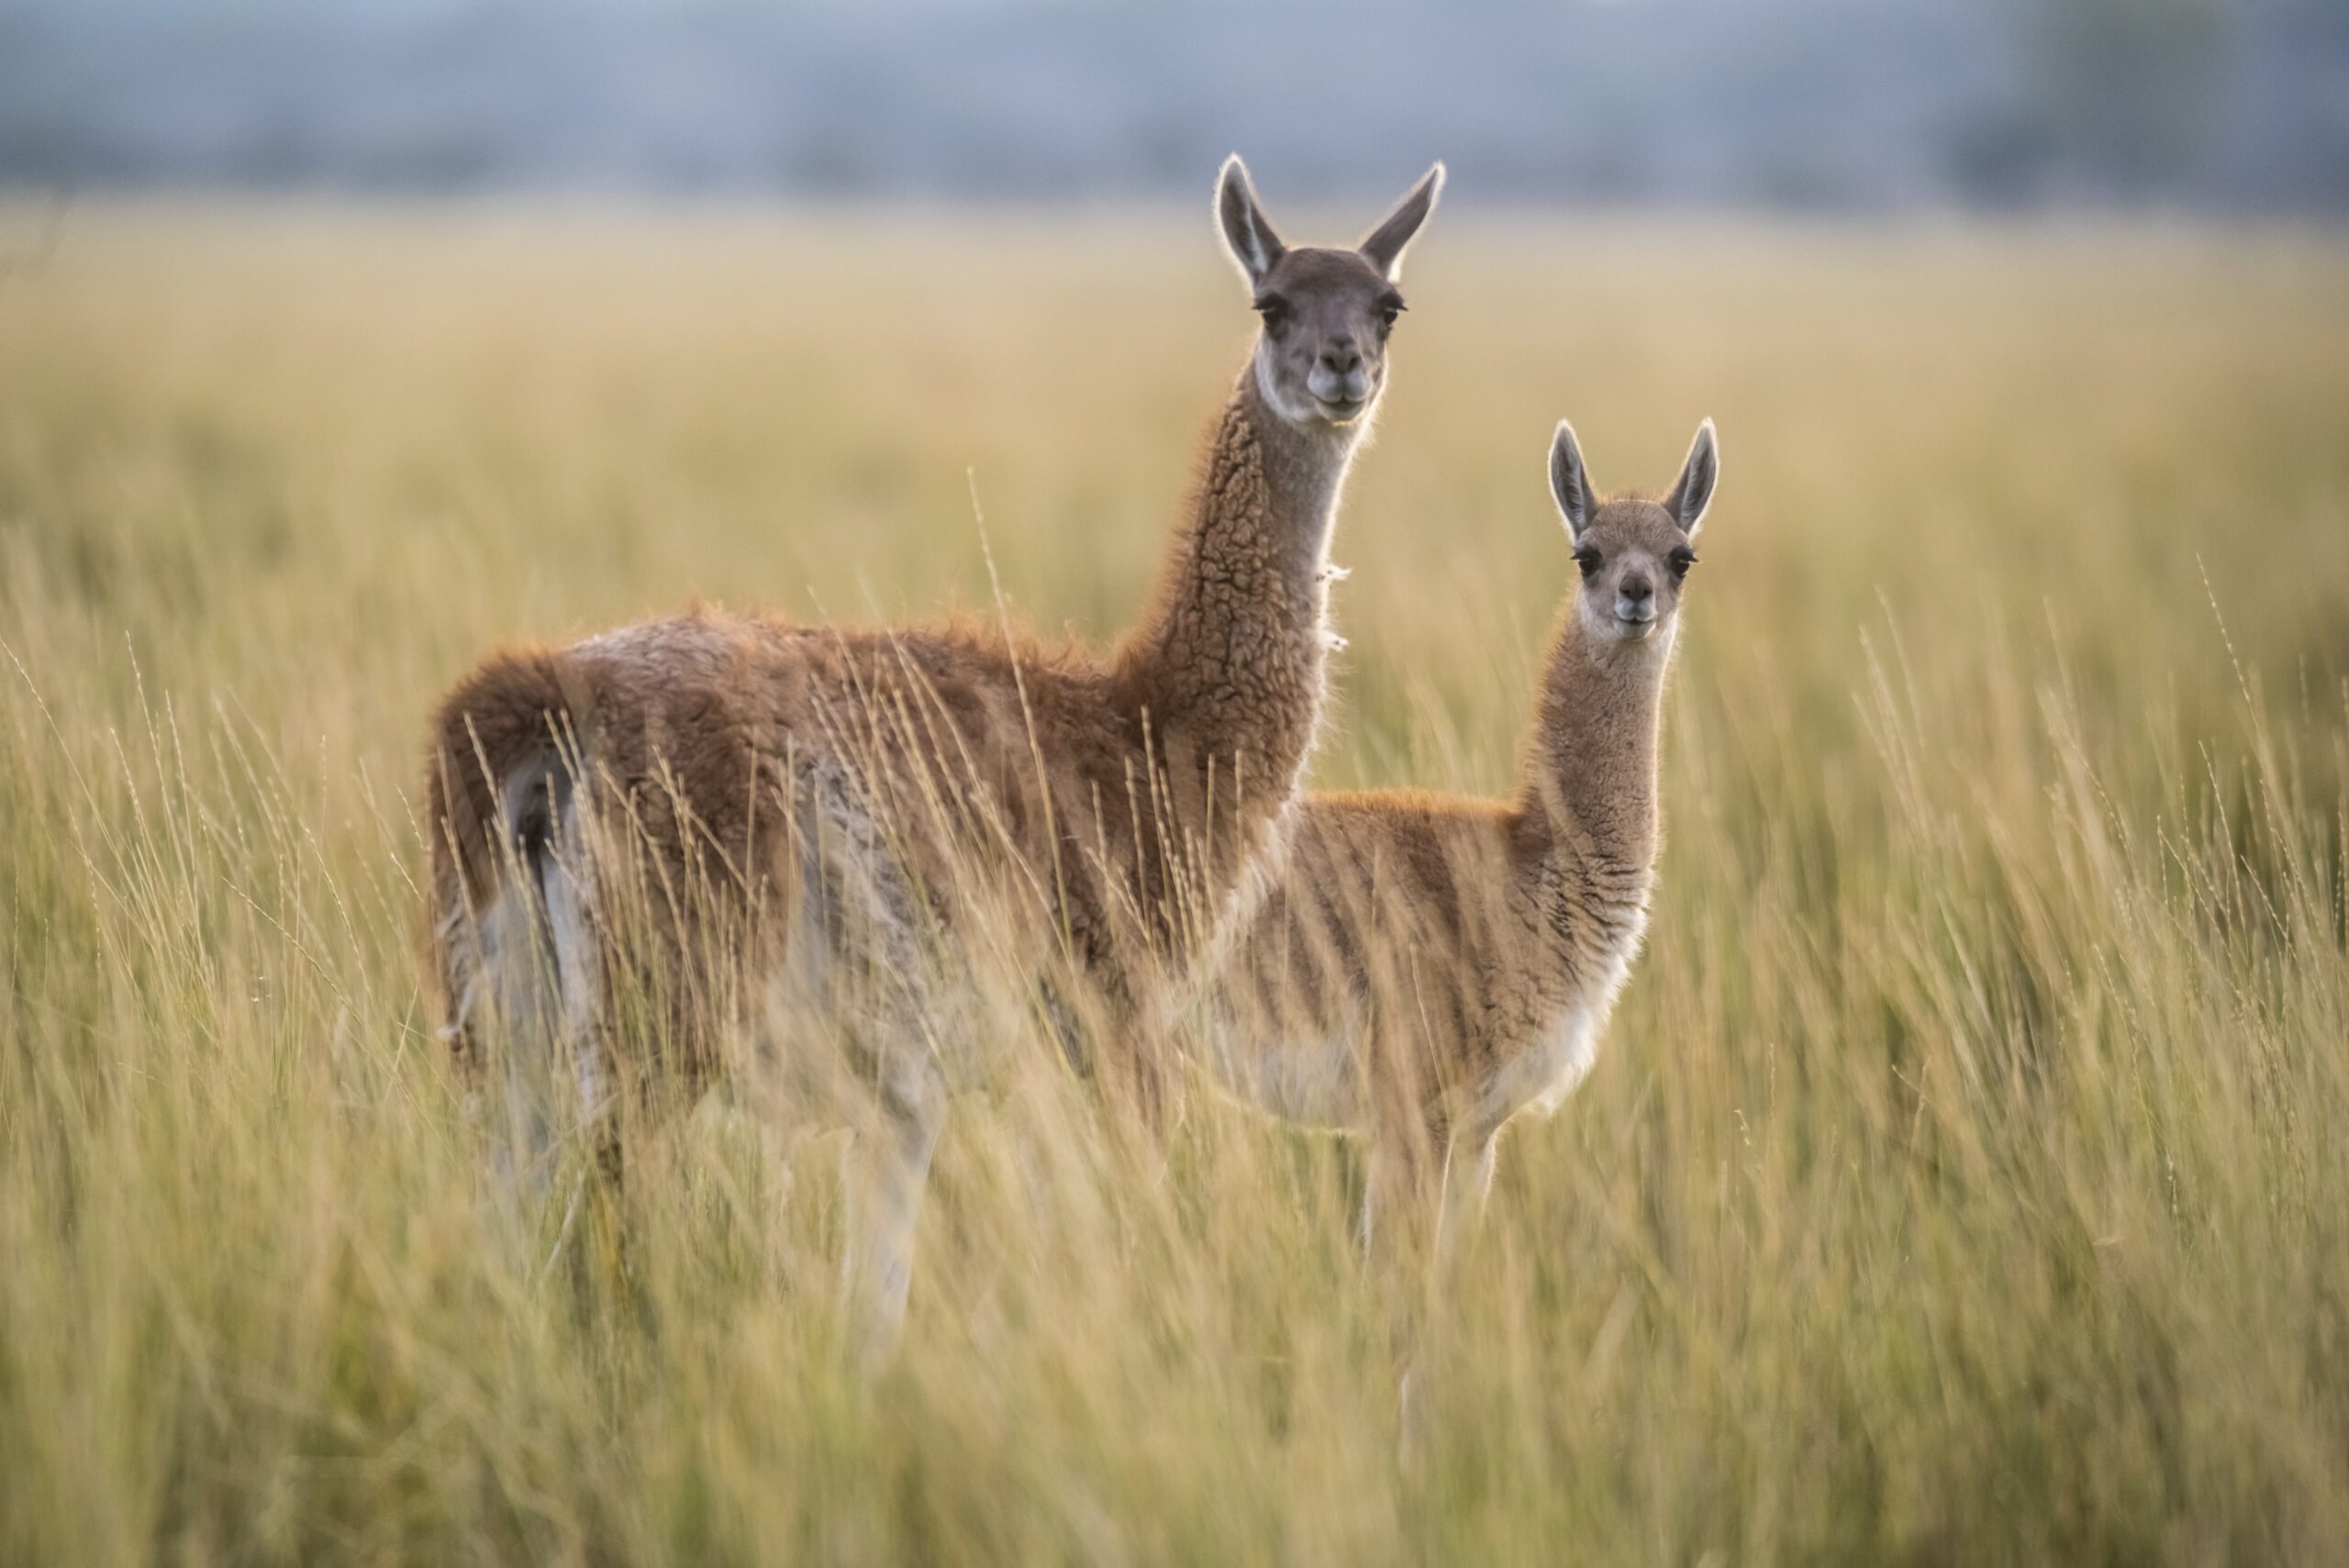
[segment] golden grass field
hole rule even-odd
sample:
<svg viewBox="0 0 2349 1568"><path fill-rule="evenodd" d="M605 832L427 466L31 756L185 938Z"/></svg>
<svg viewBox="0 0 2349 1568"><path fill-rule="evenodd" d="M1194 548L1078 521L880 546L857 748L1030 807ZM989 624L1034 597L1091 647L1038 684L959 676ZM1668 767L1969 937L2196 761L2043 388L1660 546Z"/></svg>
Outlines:
<svg viewBox="0 0 2349 1568"><path fill-rule="evenodd" d="M1573 571L1542 477L1551 426L1571 416L1601 486L1667 484L1701 415L1719 419L1724 461L1668 700L1664 857L1653 934L1592 1079L1553 1120L1513 1128L1457 1306L1459 1352L1419 1466L1397 1467L1391 1289L1353 1246L1354 1158L1195 1089L1163 1143L1130 1135L1041 1042L957 1109L939 1158L902 1351L869 1389L841 1355L833 1140L774 1147L738 1114L707 1109L630 1172L634 1284L613 1291L493 1231L423 989L419 766L427 709L479 651L710 601L854 619L989 602L974 487L1006 595L1039 628L1110 635L1138 598L1251 323L1203 212L1045 217L576 209L79 206L48 261L0 277L0 1559L12 1562L2341 1562L2349 1548L2349 245L2330 235L2129 228L1781 228L1486 218L1456 202L1415 251L1390 392L1340 528L1341 698L1318 781L1505 788L1542 631Z"/></svg>

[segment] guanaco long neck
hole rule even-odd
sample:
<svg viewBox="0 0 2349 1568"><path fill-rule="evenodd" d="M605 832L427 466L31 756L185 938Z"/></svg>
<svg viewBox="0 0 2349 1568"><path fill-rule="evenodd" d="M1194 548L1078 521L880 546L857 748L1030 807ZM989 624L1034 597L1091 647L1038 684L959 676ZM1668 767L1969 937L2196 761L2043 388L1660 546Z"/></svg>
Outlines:
<svg viewBox="0 0 2349 1568"><path fill-rule="evenodd" d="M1152 747L1176 776L1213 766L1219 814L1230 809L1235 781L1246 796L1243 817L1276 812L1293 793L1309 751L1321 705L1327 655L1325 552L1356 435L1352 428L1302 429L1266 406L1252 365L1240 379L1218 422L1191 518L1178 530L1152 608L1121 647L1114 668L1121 694L1150 726Z"/></svg>
<svg viewBox="0 0 2349 1568"><path fill-rule="evenodd" d="M1578 860L1591 877L1616 884L1635 883L1642 892L1658 844L1657 780L1663 691L1674 632L1670 628L1644 641L1627 643L1593 634L1584 626L1578 605L1569 603L1553 638L1516 804L1520 842L1541 861Z"/></svg>

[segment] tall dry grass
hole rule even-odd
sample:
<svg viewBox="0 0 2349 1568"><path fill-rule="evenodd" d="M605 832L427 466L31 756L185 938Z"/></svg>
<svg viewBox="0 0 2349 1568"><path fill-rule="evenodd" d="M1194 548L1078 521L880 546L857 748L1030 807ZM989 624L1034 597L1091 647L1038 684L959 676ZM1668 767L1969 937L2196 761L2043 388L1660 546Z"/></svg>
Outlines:
<svg viewBox="0 0 2349 1568"><path fill-rule="evenodd" d="M840 1356L830 1140L777 1140L720 1105L670 1133L633 1173L634 1283L617 1291L488 1225L421 993L417 751L427 706L477 651L713 599L850 618L985 600L974 475L1003 582L1031 621L1107 634L1136 600L1246 320L1201 220L83 208L46 270L0 280L0 1558L14 1562L2338 1561L2349 1554L2349 254L2331 237L1482 224L1448 211L1414 261L1393 391L1340 531L1347 659L1319 780L1500 789L1511 771L1538 635L1572 571L1541 484L1548 429L1571 415L1602 485L1665 484L1698 415L1720 419L1726 460L1669 700L1665 856L1653 937L1593 1078L1554 1121L1514 1129L1458 1307L1459 1354L1422 1472L1397 1469L1388 1292L1352 1249L1348 1154L1197 1093L1163 1146L1124 1135L1036 1049L958 1107L941 1154L901 1356L866 1390Z"/></svg>

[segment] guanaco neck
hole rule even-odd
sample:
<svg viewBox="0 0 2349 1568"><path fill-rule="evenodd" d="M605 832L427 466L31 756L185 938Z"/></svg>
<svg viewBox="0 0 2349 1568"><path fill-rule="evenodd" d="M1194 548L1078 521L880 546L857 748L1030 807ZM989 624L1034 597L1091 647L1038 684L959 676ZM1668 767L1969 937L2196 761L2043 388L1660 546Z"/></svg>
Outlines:
<svg viewBox="0 0 2349 1568"><path fill-rule="evenodd" d="M1212 769L1219 817L1231 808L1236 768L1245 801L1239 822L1276 813L1292 795L1309 752L1322 699L1326 654L1326 552L1343 483L1358 438L1358 427L1300 428L1267 405L1252 361L1239 380L1217 424L1191 517L1178 531L1161 577L1152 606L1118 651L1112 671L1122 702L1149 728L1152 748L1177 778Z"/></svg>
<svg viewBox="0 0 2349 1568"><path fill-rule="evenodd" d="M1553 868L1562 860L1579 861L1591 876L1616 884L1636 883L1642 894L1659 843L1657 781L1663 692L1675 628L1668 626L1650 639L1628 643L1593 633L1585 626L1579 603L1569 602L1552 640L1532 735L1527 744L1514 814L1517 841L1530 861Z"/></svg>

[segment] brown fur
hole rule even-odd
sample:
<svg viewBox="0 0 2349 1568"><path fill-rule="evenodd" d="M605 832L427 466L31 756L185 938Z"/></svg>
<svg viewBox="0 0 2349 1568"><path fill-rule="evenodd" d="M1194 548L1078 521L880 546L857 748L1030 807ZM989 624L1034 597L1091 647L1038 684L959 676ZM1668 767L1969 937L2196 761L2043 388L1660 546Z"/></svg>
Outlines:
<svg viewBox="0 0 2349 1568"><path fill-rule="evenodd" d="M1326 660L1325 552L1343 477L1383 382L1397 261L1435 199L1434 172L1359 252L1286 249L1275 236L1236 158L1219 182L1218 220L1254 288L1283 291L1209 440L1196 497L1146 613L1112 654L1043 651L1001 627L842 630L707 611L633 627L565 648L495 655L458 684L434 717L428 768L438 977L447 1033L475 1087L484 1087L485 1035L506 1037L507 1102L573 1103L517 1117L523 1153L540 1162L564 1119L611 1143L611 1107L657 1087L688 1102L746 1046L787 1090L847 1091L830 1105L873 1135L852 1262L872 1348L886 1347L904 1306L914 1219L950 1084L977 1051L974 987L994 972L1017 977L1073 1048L1088 1016L1130 1044L1190 962L1282 836L1319 718ZM1149 1051L1121 1054L1146 1102L1157 1077Z"/></svg>
<svg viewBox="0 0 2349 1568"><path fill-rule="evenodd" d="M1508 801L1406 792L1308 795L1279 880L1229 948L1209 1023L1212 1063L1230 1084L1285 1115L1368 1133L1407 1179L1464 1145L1487 1173L1494 1138L1507 1119L1530 1105L1554 1106L1586 1068L1643 931L1659 834L1656 776L1662 695L1676 620L1678 580L1665 563L1690 537L1670 504L1620 498L1588 513L1579 496L1568 521L1591 562L1553 630L1517 792ZM1642 630L1616 619L1616 598L1633 579L1657 594L1659 615ZM1709 496L1709 465L1691 521ZM1570 482L1580 484L1579 451L1573 452ZM1698 448L1711 462L1709 428Z"/></svg>
<svg viewBox="0 0 2349 1568"><path fill-rule="evenodd" d="M1553 636L1542 717L1516 798L1507 801L1408 791L1317 794L1304 799L1284 870L1234 949L1225 984L1281 1037L1355 1038L1376 1055L1359 1091L1375 1097L1382 1135L1429 1136L1440 1150L1503 1064L1603 971L1643 917L1659 828L1653 778L1663 652L1642 648L1624 698L1586 710L1576 706L1611 673L1590 654L1571 609ZM1353 1113L1371 1122L1374 1106L1357 1100ZM1397 1112L1418 1125L1397 1127Z"/></svg>
<svg viewBox="0 0 2349 1568"><path fill-rule="evenodd" d="M1213 926L1245 866L1262 852L1289 801L1319 718L1324 662L1318 503L1330 493L1346 437L1270 430L1251 381L1244 379L1216 428L1196 504L1149 615L1111 658L1042 653L976 625L850 632L710 612L634 628L567 649L495 655L457 685L437 714L429 778L437 900L446 918L494 898L507 871L502 809L495 786L533 755L575 749L607 826L627 828L679 883L696 843L744 889L787 887L807 825L804 760L829 754L891 806L911 873L950 928L960 907L952 887L974 865L1035 873L1041 929L1062 931L1074 957L1121 1002L1149 986L1157 963ZM451 1006L465 992L463 943L440 942L441 969ZM718 1065L707 1055L677 1064L699 1080ZM928 789L963 808L940 809Z"/></svg>
<svg viewBox="0 0 2349 1568"><path fill-rule="evenodd" d="M665 888L712 873L750 906L795 887L809 868L809 789L836 773L891 834L890 855L941 927L952 928L973 873L1021 888L1070 960L1128 1018L1166 967L1216 926L1289 811L1319 719L1326 649L1324 555L1341 483L1383 381L1396 262L1432 205L1442 172L1432 172L1357 252L1281 246L1235 158L1219 183L1219 219L1257 292L1278 291L1287 314L1268 325L1210 437L1194 505L1137 628L1106 660L1074 649L1052 655L997 628L844 631L711 612L638 626L572 646L495 655L456 685L434 717L428 767L438 975L459 1055L474 1056L467 1004L475 976L465 929L496 900L515 871L513 784L554 759L602 839L627 842ZM1355 364L1361 405L1331 414L1307 388L1331 363ZM676 1064L698 1081L716 1065L702 1041ZM674 950L691 923L681 909L656 923Z"/></svg>

